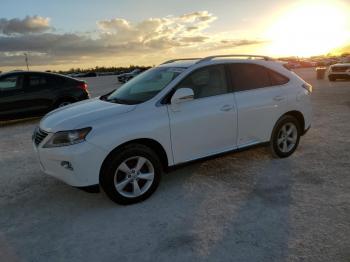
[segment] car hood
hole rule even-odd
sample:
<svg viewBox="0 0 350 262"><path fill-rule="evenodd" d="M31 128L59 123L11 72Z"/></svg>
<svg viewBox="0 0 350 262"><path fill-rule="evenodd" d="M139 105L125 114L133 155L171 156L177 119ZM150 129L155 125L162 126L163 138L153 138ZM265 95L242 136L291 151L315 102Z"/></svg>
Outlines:
<svg viewBox="0 0 350 262"><path fill-rule="evenodd" d="M86 100L63 107L55 110L49 113L41 120L40 124L40 128L48 132L54 132L66 130L70 130L92 126L98 122L106 118L129 112L136 108L136 105L130 105L118 104L105 101L96 98L92 99Z"/></svg>

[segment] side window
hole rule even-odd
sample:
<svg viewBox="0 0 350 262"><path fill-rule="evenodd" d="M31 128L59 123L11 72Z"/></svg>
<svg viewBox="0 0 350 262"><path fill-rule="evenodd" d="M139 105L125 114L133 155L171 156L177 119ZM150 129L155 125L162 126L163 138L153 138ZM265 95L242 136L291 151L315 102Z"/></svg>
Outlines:
<svg viewBox="0 0 350 262"><path fill-rule="evenodd" d="M1 78L0 81L0 91L5 91L16 90L21 88L21 80L20 82L21 77L17 75L9 75L11 76L6 76Z"/></svg>
<svg viewBox="0 0 350 262"><path fill-rule="evenodd" d="M27 85L29 89L43 89L48 87L48 78L46 76L38 75L28 75L28 80Z"/></svg>
<svg viewBox="0 0 350 262"><path fill-rule="evenodd" d="M277 85L281 85L285 84L289 82L289 79L286 77L272 70L268 70L269 72L270 79L271 81L271 85L273 86Z"/></svg>
<svg viewBox="0 0 350 262"><path fill-rule="evenodd" d="M189 88L193 89L194 93L194 97L195 99L224 94L229 92L226 80L225 67L222 65L213 65L215 66L210 66L199 69L195 71L189 75L183 80L180 83L175 89L184 88Z"/></svg>
<svg viewBox="0 0 350 262"><path fill-rule="evenodd" d="M269 75L267 70L263 67L258 65L245 63L240 63L242 64L236 63L238 64L230 64L230 72L234 87L236 91L242 91L255 89L270 86L271 84Z"/></svg>
<svg viewBox="0 0 350 262"><path fill-rule="evenodd" d="M74 83L70 83L68 79L67 80L63 77L53 76L48 76L47 79L49 87L55 88L63 88L68 85L74 85Z"/></svg>

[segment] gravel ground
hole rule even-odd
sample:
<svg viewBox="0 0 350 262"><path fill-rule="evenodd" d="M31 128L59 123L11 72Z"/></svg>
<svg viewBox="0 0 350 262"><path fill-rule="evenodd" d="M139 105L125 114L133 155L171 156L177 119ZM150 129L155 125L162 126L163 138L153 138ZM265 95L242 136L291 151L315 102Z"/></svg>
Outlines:
<svg viewBox="0 0 350 262"><path fill-rule="evenodd" d="M97 194L87 193L71 187L41 173L31 146L31 134L39 120L33 119L17 122L3 123L0 132L0 261L189 261L350 261L350 109L350 82L333 82L315 80L312 69L304 69L297 72L313 85L314 120L312 129L302 138L300 146L294 155L287 159L273 159L267 148L261 147L199 163L189 165L165 175L157 192L145 202L131 206L121 206L113 204L103 193ZM110 89L108 84L97 84L104 78L88 79L93 96ZM114 79L108 78L111 84Z"/></svg>

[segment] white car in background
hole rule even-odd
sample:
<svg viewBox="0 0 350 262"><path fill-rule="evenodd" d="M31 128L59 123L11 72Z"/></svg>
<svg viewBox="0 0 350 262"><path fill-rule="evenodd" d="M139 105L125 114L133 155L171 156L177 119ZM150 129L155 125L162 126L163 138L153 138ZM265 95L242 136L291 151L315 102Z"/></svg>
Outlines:
<svg viewBox="0 0 350 262"><path fill-rule="evenodd" d="M330 66L328 72L328 77L329 81L335 81L339 79L350 79L350 63L339 63Z"/></svg>
<svg viewBox="0 0 350 262"><path fill-rule="evenodd" d="M61 108L50 113L43 118L33 135L33 142L43 171L73 186L82 187L99 184L113 201L122 204L131 204L144 200L154 192L159 184L162 172L169 167L210 156L245 148L254 145L269 142L274 155L281 158L290 156L296 149L300 138L311 126L311 111L310 97L312 87L292 72L284 68L282 64L267 57L255 56L231 55L233 56L214 56L201 59L182 59L168 61L139 75L112 93L104 96Z"/></svg>

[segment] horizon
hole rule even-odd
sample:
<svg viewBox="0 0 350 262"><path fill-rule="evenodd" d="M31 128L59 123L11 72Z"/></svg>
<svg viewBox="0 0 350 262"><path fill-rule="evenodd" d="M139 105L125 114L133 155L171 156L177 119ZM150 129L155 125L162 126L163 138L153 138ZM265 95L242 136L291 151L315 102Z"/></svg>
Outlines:
<svg viewBox="0 0 350 262"><path fill-rule="evenodd" d="M28 54L31 68L37 70L68 70L72 68L111 67L127 67L131 65L148 66L155 65L170 58L206 56L216 54L260 54L275 57L307 57L332 53L337 54L350 51L350 3L344 0L330 1L331 0L316 1L312 0L286 1L271 0L265 1L254 0L249 2L221 0L214 3L210 1L193 1L189 3L183 0L175 2L155 0L151 4L134 0L128 2L104 0L97 4L93 1L76 1L72 3L66 0L52 2L49 6L45 0L35 0L30 3L19 1L22 7L20 11L10 0L5 0L0 15L0 71L7 71L15 69L26 69L24 53Z"/></svg>

